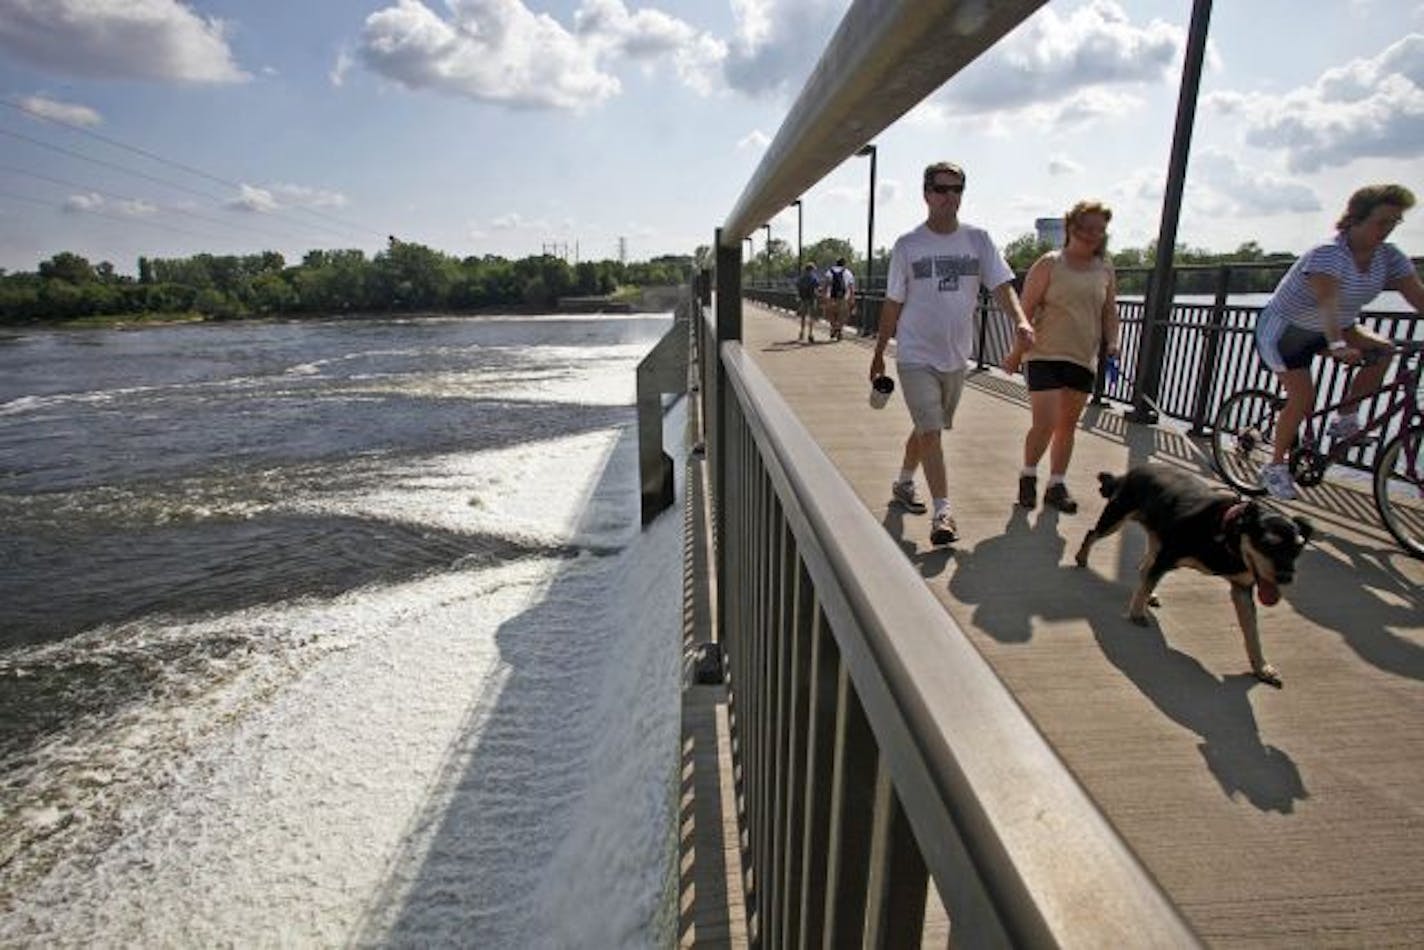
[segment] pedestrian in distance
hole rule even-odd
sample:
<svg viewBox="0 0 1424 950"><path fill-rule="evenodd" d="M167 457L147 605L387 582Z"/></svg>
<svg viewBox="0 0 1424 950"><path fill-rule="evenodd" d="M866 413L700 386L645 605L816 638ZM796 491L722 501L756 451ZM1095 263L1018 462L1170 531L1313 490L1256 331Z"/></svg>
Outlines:
<svg viewBox="0 0 1424 950"><path fill-rule="evenodd" d="M823 283L827 300L827 316L831 326L829 339L840 340L844 326L852 309L855 295L855 282L854 275L846 265L845 260L842 256L826 272Z"/></svg>
<svg viewBox="0 0 1424 950"><path fill-rule="evenodd" d="M923 199L927 207L927 221L899 238L892 249L886 291L870 373L871 382L885 374L885 352L891 337L897 340L896 356L899 384L914 424L906 440L901 471L892 486L892 501L910 513L923 514L928 508L919 498L913 478L922 464L933 504L930 539L937 546L958 540L958 528L951 512L941 432L952 427L973 347L973 323L981 286L989 288L1001 311L1013 321L1018 339L1031 345L1034 333L1014 289L1012 271L986 231L960 221L958 216L966 183L965 171L950 162L937 162L925 168L923 178Z"/></svg>
<svg viewBox="0 0 1424 950"><path fill-rule="evenodd" d="M1031 424L1024 441L1023 464L1018 483L1018 505L1031 510L1037 503L1037 467L1046 451L1049 455L1049 477L1043 504L1070 515L1079 509L1064 480L1072 455L1077 424L1093 388L1100 349L1115 360L1120 345L1115 273L1106 253L1108 225L1112 211L1100 202L1083 200L1074 205L1065 215L1065 242L1063 248L1043 254L1030 268L1024 282L1022 304L1035 330L1031 346L1017 345L1005 359L1005 369L1015 373L1023 363L1031 407Z"/></svg>
<svg viewBox="0 0 1424 950"><path fill-rule="evenodd" d="M803 271L797 281L799 327L798 332L798 342L805 338L806 342L814 342L814 326L820 302L820 279L816 271L815 262L809 262L804 265Z"/></svg>
<svg viewBox="0 0 1424 950"><path fill-rule="evenodd" d="M1386 239L1416 202L1413 193L1398 183L1364 186L1353 193L1336 225L1336 237L1304 253L1283 277L1256 321L1255 346L1264 364L1276 374L1286 392L1286 402L1278 417L1271 462L1263 466L1260 475L1262 487L1273 497L1289 500L1299 496L1287 459L1298 430L1315 405L1315 391L1310 371L1313 356L1323 352L1337 362L1352 366L1364 365L1349 383L1345 405L1327 427L1327 435L1341 440L1359 433L1359 402L1380 390L1388 367L1392 342L1358 323L1360 310L1385 289L1398 291L1418 313L1424 314L1424 287L1409 258Z"/></svg>

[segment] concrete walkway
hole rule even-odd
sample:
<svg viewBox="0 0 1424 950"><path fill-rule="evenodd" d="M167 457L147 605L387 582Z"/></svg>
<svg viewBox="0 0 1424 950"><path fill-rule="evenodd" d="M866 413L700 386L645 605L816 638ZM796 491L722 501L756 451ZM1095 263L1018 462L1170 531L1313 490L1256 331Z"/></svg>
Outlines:
<svg viewBox="0 0 1424 950"><path fill-rule="evenodd" d="M886 504L910 424L900 397L878 412L867 405L870 350L865 342L800 344L793 318L747 303L744 318L745 345L910 561L1203 937L1215 946L1424 946L1424 563L1402 554L1379 525L1368 494L1337 485L1323 485L1289 508L1314 520L1320 533L1299 564L1298 580L1277 607L1260 609L1266 657L1281 670L1286 688L1278 691L1253 680L1224 581L1184 570L1171 573L1158 589L1163 603L1145 629L1125 620L1125 609L1146 544L1135 525L1096 546L1088 570L1074 568L1071 555L1103 505L1094 474L1151 459L1210 475L1206 447L1168 429L1129 425L1116 408L1087 410L1068 479L1083 508L1076 516L1013 505L1028 410L1022 385L996 370L972 375L953 431L946 434L951 497L962 538L952 549L928 544L928 517L904 515Z"/></svg>

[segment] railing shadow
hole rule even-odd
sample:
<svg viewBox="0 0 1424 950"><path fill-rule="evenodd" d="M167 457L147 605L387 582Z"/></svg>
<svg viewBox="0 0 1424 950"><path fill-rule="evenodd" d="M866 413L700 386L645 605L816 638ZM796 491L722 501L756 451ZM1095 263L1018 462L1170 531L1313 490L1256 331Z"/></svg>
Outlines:
<svg viewBox="0 0 1424 950"><path fill-rule="evenodd" d="M1344 642L1361 660L1385 672L1413 680L1424 680L1424 645L1394 631L1415 627L1424 611L1424 595L1395 565L1409 557L1385 542L1378 547L1336 535L1313 543L1304 556L1298 572L1310 583L1297 583L1285 592L1292 607L1316 625L1338 634Z"/></svg>

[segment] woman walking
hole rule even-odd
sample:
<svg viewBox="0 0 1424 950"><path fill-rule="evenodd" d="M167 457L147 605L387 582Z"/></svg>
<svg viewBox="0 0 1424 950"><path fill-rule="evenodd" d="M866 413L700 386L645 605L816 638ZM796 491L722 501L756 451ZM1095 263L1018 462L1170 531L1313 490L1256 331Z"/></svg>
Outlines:
<svg viewBox="0 0 1424 950"><path fill-rule="evenodd" d="M1022 360L1031 402L1032 420L1024 441L1023 466L1019 481L1018 504L1032 510L1037 502L1037 467L1045 452L1049 452L1049 477L1043 503L1071 515L1079 507L1066 487L1065 476L1072 455L1076 426L1093 387L1098 355L1104 344L1110 358L1118 353L1119 337L1115 274L1106 256L1107 230L1112 211L1098 201L1079 201L1065 216L1065 247L1042 256L1028 271L1021 300L1034 328L1034 342L1025 350L1015 349L1005 361L1005 369L1016 373Z"/></svg>

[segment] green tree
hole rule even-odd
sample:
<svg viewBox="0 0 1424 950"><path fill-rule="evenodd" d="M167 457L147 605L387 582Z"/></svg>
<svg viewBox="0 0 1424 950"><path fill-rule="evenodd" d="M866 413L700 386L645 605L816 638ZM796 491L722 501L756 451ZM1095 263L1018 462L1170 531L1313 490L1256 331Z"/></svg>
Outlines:
<svg viewBox="0 0 1424 950"><path fill-rule="evenodd" d="M39 264L39 275L46 280L56 280L76 284L90 283L96 279L95 271L88 260L70 252L62 252L55 255L47 261Z"/></svg>
<svg viewBox="0 0 1424 950"><path fill-rule="evenodd" d="M1005 259L1016 273L1024 273L1044 254L1056 248L1052 242L1040 240L1035 233L1025 233L1007 243L1003 250Z"/></svg>

